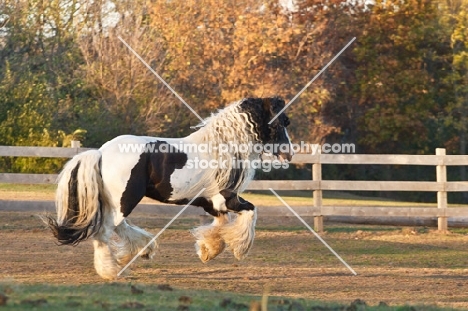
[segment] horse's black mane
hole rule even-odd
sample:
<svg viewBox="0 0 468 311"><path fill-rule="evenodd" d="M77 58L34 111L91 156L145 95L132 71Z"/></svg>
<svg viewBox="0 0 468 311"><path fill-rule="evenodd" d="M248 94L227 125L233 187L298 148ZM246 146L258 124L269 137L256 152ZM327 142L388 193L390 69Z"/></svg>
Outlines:
<svg viewBox="0 0 468 311"><path fill-rule="evenodd" d="M276 120L272 124L268 124L273 117L285 106L284 100L279 97L273 97L271 98L245 98L240 105L241 109L249 115L261 142L265 143L273 140L276 131L272 130L272 127L277 127L280 118L285 123L284 126L290 125L287 117L283 114Z"/></svg>

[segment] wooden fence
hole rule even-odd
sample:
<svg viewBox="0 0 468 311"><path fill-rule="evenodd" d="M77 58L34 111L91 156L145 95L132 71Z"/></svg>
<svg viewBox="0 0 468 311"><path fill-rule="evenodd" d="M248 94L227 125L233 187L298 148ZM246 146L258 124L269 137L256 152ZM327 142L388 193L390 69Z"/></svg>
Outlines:
<svg viewBox="0 0 468 311"><path fill-rule="evenodd" d="M312 164L313 171L311 180L256 180L251 182L247 190L267 190L271 188L275 190L308 190L312 191L311 205L306 216L314 216L314 226L317 231L323 231L323 216L374 216L425 217L438 219L438 230L445 232L448 228L448 217L468 217L468 208L456 207L447 207L447 192L468 192L468 181L447 181L446 166L468 166L468 156L458 155L445 155L445 149L436 149L436 155L389 155L337 154L298 154L293 157L292 163L301 164ZM417 165L434 166L436 173L436 181L364 181L322 180L322 164L344 164L361 165L365 164L380 165ZM437 207L378 207L350 206L323 206L322 201L323 192L328 190L345 191L420 191L437 193ZM39 147L22 147L0 146L0 157L52 157L69 158L88 149L79 147L79 142L73 144L71 148ZM52 174L20 174L0 173L0 183L35 183L39 184L53 183L58 175Z"/></svg>

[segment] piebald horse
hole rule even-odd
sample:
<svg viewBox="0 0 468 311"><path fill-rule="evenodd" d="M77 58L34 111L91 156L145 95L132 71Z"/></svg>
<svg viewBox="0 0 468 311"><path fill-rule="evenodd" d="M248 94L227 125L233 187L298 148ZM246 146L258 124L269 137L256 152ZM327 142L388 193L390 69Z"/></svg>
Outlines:
<svg viewBox="0 0 468 311"><path fill-rule="evenodd" d="M290 123L284 112L269 125L269 121L286 105L281 98L246 98L230 105L207 118L197 131L184 138L163 138L125 135L117 137L107 142L98 150L87 151L74 156L64 167L58 179L56 195L56 219L47 216L46 221L59 243L75 245L89 238L93 238L95 270L103 279L115 279L123 267L151 241L155 236L125 220L144 196L166 203L186 204L195 197L192 205L201 207L214 218L212 224L193 229L192 233L196 239L195 247L202 262L206 262L214 258L228 247L239 261L245 257L252 245L255 233L256 211L254 205L238 196L253 177L255 168L250 163L261 161L265 150L257 146L275 146L270 153L283 163L292 159L292 149L286 128ZM153 241L140 256L147 259L153 257L157 244ZM238 215L232 222L228 216L229 211Z"/></svg>

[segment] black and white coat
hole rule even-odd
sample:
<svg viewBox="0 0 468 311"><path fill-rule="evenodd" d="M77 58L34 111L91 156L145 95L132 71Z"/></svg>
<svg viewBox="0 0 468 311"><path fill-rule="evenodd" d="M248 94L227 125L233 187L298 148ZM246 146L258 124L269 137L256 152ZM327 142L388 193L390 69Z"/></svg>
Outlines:
<svg viewBox="0 0 468 311"><path fill-rule="evenodd" d="M249 165L235 165L259 160L262 152L255 148L239 151L229 147L242 145L267 144L287 145L288 148L279 148L273 152L281 161L291 160L292 153L286 128L290 122L284 113L268 124L284 106L284 100L276 98L248 98L232 104L207 118L197 131L185 138L162 138L127 135L117 137L106 143L98 150L88 151L76 156L66 164L59 178L56 199L57 219L48 218L48 224L61 244L75 244L92 236L94 240L96 271L104 278L113 280L130 260L151 241L153 235L129 223L125 220L144 196L166 203L185 204L199 194L192 204L203 208L215 218L211 225L199 227L191 231L197 240L196 248L201 260L205 262L217 256L227 245L238 259L245 258L253 242L256 212L252 204L242 199L239 195L254 175L254 169ZM157 244L153 243L143 252L142 257L152 257ZM229 221L227 212L234 212L238 215L234 221ZM214 164L209 167L197 165L203 162ZM110 237L116 234L118 239Z"/></svg>

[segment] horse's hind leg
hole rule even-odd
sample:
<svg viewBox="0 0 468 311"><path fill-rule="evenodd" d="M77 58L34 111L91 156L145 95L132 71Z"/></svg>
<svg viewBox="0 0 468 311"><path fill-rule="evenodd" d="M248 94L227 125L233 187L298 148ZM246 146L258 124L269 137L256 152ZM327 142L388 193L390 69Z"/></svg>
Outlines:
<svg viewBox="0 0 468 311"><path fill-rule="evenodd" d="M106 213L103 218L103 222L99 231L93 238L94 254L94 263L96 271L102 278L111 280L116 278L118 273L120 272L121 268L113 253L111 248L109 246L110 240L115 226L112 221L111 217Z"/></svg>
<svg viewBox="0 0 468 311"><path fill-rule="evenodd" d="M96 272L104 279L112 280L118 277L117 275L121 269L118 263L110 250L109 246L106 242L99 239L93 239L94 253L94 263Z"/></svg>
<svg viewBox="0 0 468 311"><path fill-rule="evenodd" d="M152 240L154 236L146 231L138 227L133 225L124 219L115 229L118 239L117 241L113 241L113 247L117 261L118 261L119 265L124 266L128 264L143 248L144 250L140 256L145 259L152 259L157 248L157 242Z"/></svg>
<svg viewBox="0 0 468 311"><path fill-rule="evenodd" d="M228 210L236 212L238 217L232 222L227 224L220 228L220 233L221 237L225 242L238 260L245 258L253 244L255 233L255 225L257 216L255 206L249 202L244 200L235 193L227 190L223 190L222 193L225 197Z"/></svg>

